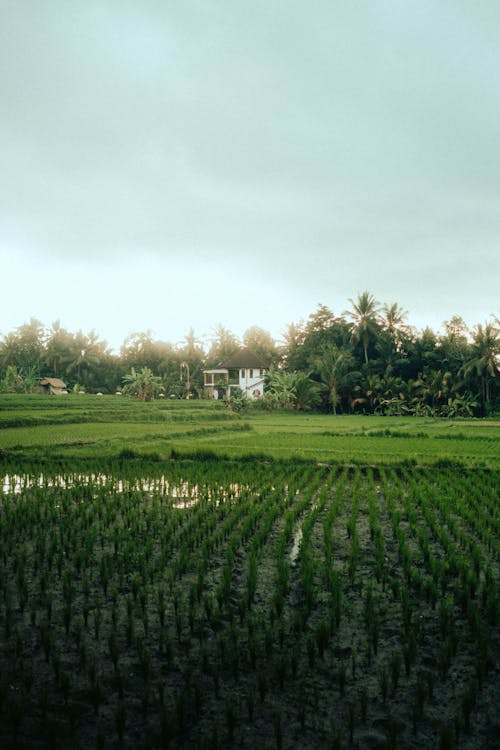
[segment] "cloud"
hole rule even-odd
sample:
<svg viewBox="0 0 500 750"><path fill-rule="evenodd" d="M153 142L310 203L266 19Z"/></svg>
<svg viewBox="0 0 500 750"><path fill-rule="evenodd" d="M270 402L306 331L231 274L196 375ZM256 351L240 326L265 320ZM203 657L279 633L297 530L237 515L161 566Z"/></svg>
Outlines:
<svg viewBox="0 0 500 750"><path fill-rule="evenodd" d="M298 2L256 3L144 2L41 3L23 0L3 4L0 28L0 96L5 108L0 128L0 246L36 259L40 275L49 257L68 267L74 258L110 274L145 254L180 268L209 264L232 285L237 275L252 272L265 287L270 279L298 300L328 301L329 292L344 299L367 287L408 307L416 285L426 282L430 303L478 293L489 303L494 297L491 280L498 268L496 241L500 222L500 79L500 48L495 30L500 14L497 3L334 3L319 0L310 7ZM480 252L483 265L469 262Z"/></svg>

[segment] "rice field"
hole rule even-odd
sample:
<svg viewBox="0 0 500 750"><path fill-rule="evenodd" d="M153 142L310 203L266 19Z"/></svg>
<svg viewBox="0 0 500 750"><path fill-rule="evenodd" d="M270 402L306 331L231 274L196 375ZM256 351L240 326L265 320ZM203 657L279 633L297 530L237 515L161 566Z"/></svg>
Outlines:
<svg viewBox="0 0 500 750"><path fill-rule="evenodd" d="M492 420L384 417L356 415L349 416L251 411L241 414L230 412L224 404L205 401L159 401L147 403L116 397L76 396L53 398L42 396L14 396L0 394L0 458L18 460L84 460L88 458L112 460L122 456L168 460L174 457L191 457L213 455L221 458L298 459L302 461L394 465L404 461L422 465L433 463L452 462L471 467L478 466L496 468L500 466L500 421Z"/></svg>
<svg viewBox="0 0 500 750"><path fill-rule="evenodd" d="M496 747L500 729L498 594L500 516L497 422L253 413L237 416L216 403L145 403L85 397L62 399L1 397L0 402L0 748L172 748L236 748L479 749Z"/></svg>
<svg viewBox="0 0 500 750"><path fill-rule="evenodd" d="M0 747L184 748L493 747L498 731L498 561L499 557L498 472L488 470L334 467L289 463L189 462L110 473L4 473L0 487Z"/></svg>

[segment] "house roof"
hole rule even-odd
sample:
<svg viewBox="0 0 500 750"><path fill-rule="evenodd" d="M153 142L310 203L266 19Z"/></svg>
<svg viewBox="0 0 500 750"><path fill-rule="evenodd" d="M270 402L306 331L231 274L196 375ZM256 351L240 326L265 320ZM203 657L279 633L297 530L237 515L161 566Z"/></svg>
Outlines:
<svg viewBox="0 0 500 750"><path fill-rule="evenodd" d="M256 353L246 348L243 348L229 357L217 366L228 369L251 368L267 368L268 364Z"/></svg>
<svg viewBox="0 0 500 750"><path fill-rule="evenodd" d="M55 388L61 388L65 389L66 388L66 384L60 379L56 378L44 378L39 380L39 385L43 386L48 385L49 385Z"/></svg>

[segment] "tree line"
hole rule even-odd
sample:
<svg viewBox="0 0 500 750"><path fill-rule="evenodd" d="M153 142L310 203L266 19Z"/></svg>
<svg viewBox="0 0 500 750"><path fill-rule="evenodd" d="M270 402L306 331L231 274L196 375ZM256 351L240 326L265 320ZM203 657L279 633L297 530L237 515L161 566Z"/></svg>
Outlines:
<svg viewBox="0 0 500 750"><path fill-rule="evenodd" d="M284 408L345 413L407 414L437 416L488 416L496 411L500 354L500 323L497 317L469 329L459 315L444 323L444 333L438 334L428 327L419 332L407 324L407 313L398 304L382 305L367 291L350 301L350 307L339 315L323 304L304 321L289 324L279 343L265 330L254 325L245 332L241 340L222 324L215 328L208 347L198 340L192 327L179 345L154 339L150 331L133 333L125 339L117 355L94 331L71 333L55 321L49 329L34 318L0 339L0 390L4 392L33 392L42 376L62 378L71 390L102 393L130 392L146 400L160 394L169 397L203 398L203 369L216 365L244 346L258 353L269 367L266 392L260 404L262 408Z"/></svg>

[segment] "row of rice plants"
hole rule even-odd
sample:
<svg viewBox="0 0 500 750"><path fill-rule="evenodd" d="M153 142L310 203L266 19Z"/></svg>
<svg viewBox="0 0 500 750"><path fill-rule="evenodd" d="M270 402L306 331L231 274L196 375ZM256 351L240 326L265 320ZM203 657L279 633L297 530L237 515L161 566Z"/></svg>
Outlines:
<svg viewBox="0 0 500 750"><path fill-rule="evenodd" d="M451 471L340 469L308 465L193 461L153 467L147 476L137 476L133 467L122 466L120 474L77 475L68 467L57 477L20 477L0 499L0 744L22 746L33 736L40 747L340 747L345 745L403 747L457 747L467 733L486 741L493 721L484 710L491 700L495 674L498 558L492 535L498 524L494 482L487 477L484 513L472 475Z"/></svg>

